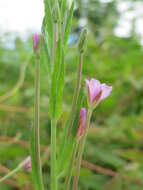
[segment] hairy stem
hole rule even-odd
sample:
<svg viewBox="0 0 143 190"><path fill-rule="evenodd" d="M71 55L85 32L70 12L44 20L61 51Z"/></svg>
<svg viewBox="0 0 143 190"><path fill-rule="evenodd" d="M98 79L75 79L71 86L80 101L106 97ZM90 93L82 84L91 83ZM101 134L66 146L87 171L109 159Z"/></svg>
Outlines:
<svg viewBox="0 0 143 190"><path fill-rule="evenodd" d="M56 161L56 121L55 117L51 119L51 190L57 190L57 176ZM54 23L53 29L54 29L53 41L52 50L52 65L54 65L55 56L56 52L57 40L57 31L58 33L57 23Z"/></svg>
<svg viewBox="0 0 143 190"><path fill-rule="evenodd" d="M79 143L80 142L76 141L73 147L71 158L69 164L66 178L64 188L64 190L69 190L70 189L70 185L72 174L73 169L74 165L75 158L78 146Z"/></svg>
<svg viewBox="0 0 143 190"><path fill-rule="evenodd" d="M56 122L54 118L51 122L51 190L57 190L57 182L56 167Z"/></svg>
<svg viewBox="0 0 143 190"><path fill-rule="evenodd" d="M71 114L70 122L68 131L67 135L68 139L70 135L71 134L73 122L75 117L76 107L79 93L80 89L81 78L82 74L82 69L83 57L83 53L80 53L79 57L79 61L77 75L77 80L75 89L74 94L72 105Z"/></svg>
<svg viewBox="0 0 143 190"><path fill-rule="evenodd" d="M75 173L73 185L73 190L78 190L78 183L80 174L80 170L82 158L83 153L85 144L87 137L88 131L90 124L90 120L92 112L89 108L87 115L87 119L86 122L85 131L80 143L79 150L76 163Z"/></svg>
<svg viewBox="0 0 143 190"><path fill-rule="evenodd" d="M40 60L38 57L36 60L35 77L35 120L34 133L35 139L34 137L35 141L35 158L37 166L37 168L39 172L40 176L39 175L40 180L39 178L40 185L42 190L44 189L42 178L42 170L40 156L40 133L39 129L40 125L39 118L40 120L39 114L40 116Z"/></svg>

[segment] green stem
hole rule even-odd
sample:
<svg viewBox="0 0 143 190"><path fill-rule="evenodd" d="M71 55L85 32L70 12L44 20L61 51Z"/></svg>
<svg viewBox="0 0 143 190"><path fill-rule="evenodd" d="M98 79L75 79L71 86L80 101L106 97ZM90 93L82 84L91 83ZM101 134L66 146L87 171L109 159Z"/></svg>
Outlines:
<svg viewBox="0 0 143 190"><path fill-rule="evenodd" d="M51 121L51 190L57 190L57 177L56 173L57 175L56 170L56 120L54 119L52 120Z"/></svg>
<svg viewBox="0 0 143 190"><path fill-rule="evenodd" d="M0 179L0 183L9 178L16 173L21 169L22 169L27 162L27 159L26 159L20 163L15 169L11 171L6 175Z"/></svg>
<svg viewBox="0 0 143 190"><path fill-rule="evenodd" d="M89 109L87 115L86 125L85 128L85 132L81 140L79 150L76 164L75 173L73 185L73 190L78 190L78 184L80 173L81 162L84 149L85 144L87 137L88 131L90 124L90 120L92 112L93 111Z"/></svg>
<svg viewBox="0 0 143 190"><path fill-rule="evenodd" d="M79 56L79 61L77 75L77 80L75 89L74 94L72 105L71 114L70 122L69 127L67 134L68 139L70 135L71 134L73 122L75 117L76 107L79 93L80 89L81 78L82 74L82 69L83 57L83 53L80 53Z"/></svg>
<svg viewBox="0 0 143 190"><path fill-rule="evenodd" d="M65 182L64 189L65 190L69 190L70 189L70 185L72 174L73 169L74 165L75 158L78 146L79 142L77 141L76 141L73 147L71 158L69 164L68 170Z"/></svg>
<svg viewBox="0 0 143 190"><path fill-rule="evenodd" d="M35 143L34 142L35 146L35 161L36 159L37 168L39 172L39 181L41 190L45 189L44 188L44 187L42 179L42 170L40 156L40 130L39 132L40 123L39 118L40 120L40 59L38 58L36 58L36 62L35 75L35 125L34 129Z"/></svg>
<svg viewBox="0 0 143 190"><path fill-rule="evenodd" d="M57 179L56 158L56 121L55 117L51 119L51 190L57 190ZM54 32L52 46L52 53L51 57L52 55L51 61L54 68L55 55L56 53L57 40L57 37L58 27L56 22L54 22L53 29ZM53 2L56 3L56 0Z"/></svg>

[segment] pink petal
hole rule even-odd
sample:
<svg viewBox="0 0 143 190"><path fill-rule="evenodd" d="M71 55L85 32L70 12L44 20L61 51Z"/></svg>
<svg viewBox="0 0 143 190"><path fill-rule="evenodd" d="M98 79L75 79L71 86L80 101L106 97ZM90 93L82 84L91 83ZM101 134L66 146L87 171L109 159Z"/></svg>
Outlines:
<svg viewBox="0 0 143 190"><path fill-rule="evenodd" d="M29 171L31 171L31 157L29 155L26 159L26 164L25 162L24 168Z"/></svg>
<svg viewBox="0 0 143 190"><path fill-rule="evenodd" d="M102 93L99 99L99 102L103 100L109 96L112 90L112 86L109 86L104 83L104 84L101 85L102 91Z"/></svg>
<svg viewBox="0 0 143 190"><path fill-rule="evenodd" d="M91 103L93 103L97 96L98 96L102 89L101 88L101 84L98 80L94 79L89 80L91 81L87 80L86 81L86 86L88 87L89 99Z"/></svg>

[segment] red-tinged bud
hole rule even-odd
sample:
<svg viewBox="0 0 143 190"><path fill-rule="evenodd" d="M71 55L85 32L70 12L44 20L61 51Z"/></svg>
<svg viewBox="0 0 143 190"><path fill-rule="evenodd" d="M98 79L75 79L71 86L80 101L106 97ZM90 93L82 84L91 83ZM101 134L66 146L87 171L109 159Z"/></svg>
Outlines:
<svg viewBox="0 0 143 190"><path fill-rule="evenodd" d="M31 158L32 157L28 156L25 161L24 168L25 169L29 172L31 171Z"/></svg>
<svg viewBox="0 0 143 190"><path fill-rule="evenodd" d="M33 49L36 54L38 51L41 39L41 38L40 34L35 33L33 36Z"/></svg>
<svg viewBox="0 0 143 190"><path fill-rule="evenodd" d="M86 109L85 108L81 108L80 112L79 125L78 123L77 135L76 133L77 138L79 138L83 136L86 122Z"/></svg>

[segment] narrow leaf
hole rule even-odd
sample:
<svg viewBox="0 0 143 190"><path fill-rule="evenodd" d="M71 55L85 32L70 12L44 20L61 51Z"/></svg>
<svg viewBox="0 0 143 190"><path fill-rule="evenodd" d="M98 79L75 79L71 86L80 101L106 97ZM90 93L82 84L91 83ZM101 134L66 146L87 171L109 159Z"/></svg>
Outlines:
<svg viewBox="0 0 143 190"><path fill-rule="evenodd" d="M51 69L50 60L50 53L48 45L48 34L46 30L46 25L45 21L46 22L45 18L43 19L42 28L42 38L43 36L42 40L43 38L42 49L42 53L41 51L42 57L41 55L42 59L43 64L44 63L50 77L51 73Z"/></svg>
<svg viewBox="0 0 143 190"><path fill-rule="evenodd" d="M61 19L63 23L65 13L67 6L67 0L62 0L61 7Z"/></svg>
<svg viewBox="0 0 143 190"><path fill-rule="evenodd" d="M61 46L61 41L59 40L57 44L56 52L56 56L55 58L53 70L52 76L51 87L50 102L50 114L51 118L54 118L56 113L56 101L57 91L57 87L58 77L57 77L59 74L60 61L61 55L61 48L60 50Z"/></svg>
<svg viewBox="0 0 143 190"><path fill-rule="evenodd" d="M52 14L52 6L49 0L44 0L45 10L45 19L46 29L48 33L48 45L50 49L52 47L52 43L53 29Z"/></svg>
<svg viewBox="0 0 143 190"><path fill-rule="evenodd" d="M68 38L70 31L72 20L74 8L74 0L72 2L72 3L71 7L69 11L69 13L67 19L65 30L64 37L64 46L65 48L68 40Z"/></svg>
<svg viewBox="0 0 143 190"><path fill-rule="evenodd" d="M57 120L61 115L62 111L62 99L63 95L64 83L64 73L65 75L64 70L65 72L64 63L64 51L62 50L61 60L60 69L60 70L57 83L57 92L56 107L56 116Z"/></svg>

